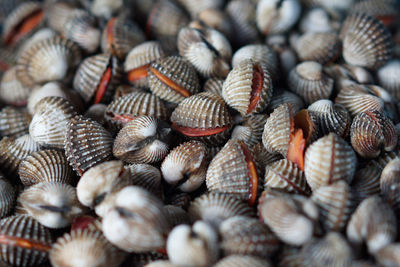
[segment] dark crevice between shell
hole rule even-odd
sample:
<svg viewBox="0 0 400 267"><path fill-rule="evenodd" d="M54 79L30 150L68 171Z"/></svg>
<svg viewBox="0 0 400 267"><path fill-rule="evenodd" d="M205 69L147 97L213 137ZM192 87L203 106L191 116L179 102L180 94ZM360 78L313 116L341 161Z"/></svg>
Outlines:
<svg viewBox="0 0 400 267"><path fill-rule="evenodd" d="M254 159L253 158L250 151L246 145L241 141L239 141L240 147L243 152L247 166L249 177L249 196L248 203L251 207L252 206L256 203L258 188L258 177L257 170Z"/></svg>
<svg viewBox="0 0 400 267"><path fill-rule="evenodd" d="M221 133L230 128L230 125L222 126L223 127L209 128L194 128L181 126L177 125L174 121L174 123L172 123L172 128L177 131L186 136L193 137L211 136L214 135Z"/></svg>
<svg viewBox="0 0 400 267"><path fill-rule="evenodd" d="M250 100L250 103L248 107L247 114L251 113L252 112L259 102L261 97L261 93L263 86L264 77L264 73L260 65L256 63L253 67L253 73L252 84L251 88L252 88Z"/></svg>

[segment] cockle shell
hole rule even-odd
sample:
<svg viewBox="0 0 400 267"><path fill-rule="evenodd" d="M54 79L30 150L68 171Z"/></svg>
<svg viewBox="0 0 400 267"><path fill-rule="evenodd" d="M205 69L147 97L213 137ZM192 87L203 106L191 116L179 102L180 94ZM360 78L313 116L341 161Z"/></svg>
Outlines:
<svg viewBox="0 0 400 267"><path fill-rule="evenodd" d="M312 7L304 11L306 12L303 14L299 23L299 28L302 32L307 33L305 32L325 33L329 32L335 29L336 24L335 24L327 10L321 7Z"/></svg>
<svg viewBox="0 0 400 267"><path fill-rule="evenodd" d="M190 14L192 17L196 17L199 13L207 9L211 9L212 8L216 9L220 9L224 6L224 1L222 0L211 0L199 1L201 2L194 0L178 0L177 2L181 4Z"/></svg>
<svg viewBox="0 0 400 267"><path fill-rule="evenodd" d="M57 1L55 2L51 1L45 5L45 11L46 19L47 23L50 27L58 32L62 32L66 23L67 23L68 19L73 15L77 8L73 3L67 1L63 1L61 2Z"/></svg>
<svg viewBox="0 0 400 267"><path fill-rule="evenodd" d="M382 169L376 162L372 161L364 167L359 169L355 172L354 178L351 184L353 191L354 198L356 203L358 203L367 198L374 195L378 195L380 192L380 178Z"/></svg>
<svg viewBox="0 0 400 267"><path fill-rule="evenodd" d="M204 84L203 89L204 92L209 92L217 94L217 95L222 96L222 91L223 83L225 79L214 77L207 79Z"/></svg>
<svg viewBox="0 0 400 267"><path fill-rule="evenodd" d="M400 60L395 59L390 61L377 70L377 75L379 82L379 84L387 90L396 100L400 100Z"/></svg>
<svg viewBox="0 0 400 267"><path fill-rule="evenodd" d="M233 139L238 139L243 141L247 146L252 147L261 141L265 123L268 117L264 114L257 114L246 117L241 125L236 125L232 132L231 137Z"/></svg>
<svg viewBox="0 0 400 267"><path fill-rule="evenodd" d="M229 40L231 40L232 34L233 32L232 27L232 23L229 18L227 14L221 9L211 8L207 8L199 13L197 16L201 23L203 23L209 27L213 28L218 31L225 35L228 39Z"/></svg>
<svg viewBox="0 0 400 267"><path fill-rule="evenodd" d="M261 259L257 257L245 255L231 255L223 258L214 265L214 267L240 267L244 266L261 267L268 267L272 266L269 261L265 260L266 259Z"/></svg>
<svg viewBox="0 0 400 267"><path fill-rule="evenodd" d="M324 65L328 63L336 60L336 58L340 56L341 48L341 44L338 35L335 33L326 32L328 33L318 32L307 32L301 36L297 42L295 48L300 60L303 61L314 61Z"/></svg>
<svg viewBox="0 0 400 267"><path fill-rule="evenodd" d="M31 117L26 110L22 109L18 109L10 106L5 106L0 112L0 136L16 137L16 138L25 134L29 133L29 125Z"/></svg>
<svg viewBox="0 0 400 267"><path fill-rule="evenodd" d="M396 158L389 162L382 171L380 179L380 186L382 195L384 200L388 201L396 212L400 211L399 210L400 204L400 193L399 195L400 190L399 186L400 170L400 158L396 157Z"/></svg>
<svg viewBox="0 0 400 267"><path fill-rule="evenodd" d="M364 0L366 1L356 2L352 8L352 12L364 13L374 17L381 21L384 25L389 26L394 24L396 20L397 14L396 10L397 10L399 6L397 2L392 0Z"/></svg>
<svg viewBox="0 0 400 267"><path fill-rule="evenodd" d="M6 180L4 176L0 173L0 218L3 218L10 214L10 213L14 208L16 197L16 191L12 185Z"/></svg>
<svg viewBox="0 0 400 267"><path fill-rule="evenodd" d="M277 89L279 90L274 90L273 95L267 108L267 112L270 113L280 105L285 103L289 103L292 107L293 114L297 114L300 110L304 108L305 106L303 99L297 95L287 90L281 90Z"/></svg>
<svg viewBox="0 0 400 267"><path fill-rule="evenodd" d="M267 151L262 142L260 142L252 147L255 158L256 159L261 170L264 170L263 172L265 172L265 167L268 165L272 164L272 163L281 159L283 159L282 155L278 153L271 153Z"/></svg>
<svg viewBox="0 0 400 267"><path fill-rule="evenodd" d="M1 78L0 87L0 100L5 103L11 105L18 106L22 106L26 105L27 100L31 91L31 88L24 86L17 76L17 67L13 66L4 72Z"/></svg>
<svg viewBox="0 0 400 267"><path fill-rule="evenodd" d="M386 246L385 246L375 253L375 258L381 267L382 266L388 267L392 266L396 266L400 264L400 257L399 259L400 251L400 245L397 241L397 243L393 243Z"/></svg>
<svg viewBox="0 0 400 267"><path fill-rule="evenodd" d="M161 199L163 199L163 195L162 176L161 172L158 168L148 164L134 163L136 164L131 164L124 166L129 172L131 177L131 181L133 185L139 186L149 191Z"/></svg>

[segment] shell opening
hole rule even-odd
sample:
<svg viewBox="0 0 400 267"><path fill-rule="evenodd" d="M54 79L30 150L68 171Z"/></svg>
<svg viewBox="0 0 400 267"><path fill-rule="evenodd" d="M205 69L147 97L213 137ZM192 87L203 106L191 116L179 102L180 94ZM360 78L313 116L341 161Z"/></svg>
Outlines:
<svg viewBox="0 0 400 267"><path fill-rule="evenodd" d="M189 97L191 94L190 92L183 87L179 85L170 79L154 68L152 67L150 67L150 71L162 82L181 95L185 97Z"/></svg>
<svg viewBox="0 0 400 267"><path fill-rule="evenodd" d="M106 115L110 116L112 121L118 121L124 123L124 124L129 122L130 121L135 119L137 117L129 114L117 114L110 112Z"/></svg>
<svg viewBox="0 0 400 267"><path fill-rule="evenodd" d="M130 82L134 82L142 79L147 77L148 73L148 69L150 65L151 64L146 64L146 65L133 69L128 72L128 79Z"/></svg>
<svg viewBox="0 0 400 267"><path fill-rule="evenodd" d="M38 242L18 237L11 236L0 234L0 244L6 245L7 246L11 246L23 248L30 249L47 252L51 249L51 246Z"/></svg>
<svg viewBox="0 0 400 267"><path fill-rule="evenodd" d="M95 97L94 104L96 104L100 103L107 90L109 84L111 80L112 74L112 68L111 63L109 67L108 67L103 75L98 87Z"/></svg>
<svg viewBox="0 0 400 267"><path fill-rule="evenodd" d="M116 20L116 18L113 18L109 20L107 24L107 40L110 47L111 52L112 51L113 45L112 45L114 41L114 27Z"/></svg>
<svg viewBox="0 0 400 267"><path fill-rule="evenodd" d="M257 196L258 186L258 176L256 167L252 156L248 148L244 143L240 141L239 143L245 157L245 160L247 164L247 167L249 175L249 196L248 203L251 207L255 204Z"/></svg>
<svg viewBox="0 0 400 267"><path fill-rule="evenodd" d="M207 128L194 128L181 126L177 125L175 122L172 124L172 128L177 131L186 136L193 137L209 136L218 134L223 132L228 129L229 129L230 126L228 125L220 127L205 129Z"/></svg>
<svg viewBox="0 0 400 267"><path fill-rule="evenodd" d="M253 73L252 84L251 88L252 88L250 100L250 103L248 107L247 114L251 113L257 105L259 103L261 96L261 92L263 87L264 73L260 65L259 64L255 64L253 68Z"/></svg>
<svg viewBox="0 0 400 267"><path fill-rule="evenodd" d="M14 28L8 35L5 39L5 44L8 45L17 43L20 40L27 34L33 30L43 19L44 15L44 13L42 9L40 9L35 11L30 14L17 25Z"/></svg>

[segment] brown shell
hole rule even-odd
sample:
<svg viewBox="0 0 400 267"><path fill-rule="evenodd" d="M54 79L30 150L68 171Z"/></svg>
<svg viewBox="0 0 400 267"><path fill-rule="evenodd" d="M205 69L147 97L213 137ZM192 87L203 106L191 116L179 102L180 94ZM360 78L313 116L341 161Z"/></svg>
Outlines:
<svg viewBox="0 0 400 267"><path fill-rule="evenodd" d="M215 94L208 92L204 92L192 96L184 100L176 107L171 116L172 127L177 131L192 139L198 140L210 145L217 145L222 143L229 138L229 133L233 123L233 120L229 112L227 105L221 97ZM217 133L208 134L208 131L213 132L214 129ZM193 130L198 130L200 133L197 134L196 131L192 133ZM205 134L200 132L204 130Z"/></svg>
<svg viewBox="0 0 400 267"><path fill-rule="evenodd" d="M377 72L377 77L379 81L379 85L383 86L398 102L400 99L400 60L395 59L390 61L379 69Z"/></svg>
<svg viewBox="0 0 400 267"><path fill-rule="evenodd" d="M17 196L17 192L16 191L9 181L5 179L5 177L0 172L0 218L3 218L9 215L13 210L15 205L15 201Z"/></svg>
<svg viewBox="0 0 400 267"><path fill-rule="evenodd" d="M371 196L380 194L380 179L382 168L378 166L378 164L372 161L364 167L356 171L351 185L356 203L358 203L367 198Z"/></svg>
<svg viewBox="0 0 400 267"><path fill-rule="evenodd" d="M158 59L151 64L148 71L148 78L150 90L157 96L164 100L177 104L186 98L200 91L200 85L196 71L190 63L178 56L171 56Z"/></svg>
<svg viewBox="0 0 400 267"><path fill-rule="evenodd" d="M305 155L304 168L306 179L311 188L314 190L321 186L330 184L340 180L344 180L348 182L352 181L356 169L357 161L356 154L345 140L333 133L332 133L319 139L310 145L306 151Z"/></svg>
<svg viewBox="0 0 400 267"><path fill-rule="evenodd" d="M148 164L134 163L136 164L131 164L124 167L129 171L131 177L131 181L133 185L139 186L144 188L152 193L161 199L163 199L162 175L158 168Z"/></svg>
<svg viewBox="0 0 400 267"><path fill-rule="evenodd" d="M380 179L380 186L382 195L385 200L389 202L396 212L400 211L399 210L400 204L400 190L399 186L400 168L399 170L400 162L400 158L396 157L396 158L389 162L382 171Z"/></svg>
<svg viewBox="0 0 400 267"><path fill-rule="evenodd" d="M109 132L108 132L98 123L82 116L76 116L71 119L67 126L67 131L64 145L65 153L70 164L80 177L81 175L91 167L108 160L112 158L112 151L113 139Z"/></svg>
<svg viewBox="0 0 400 267"><path fill-rule="evenodd" d="M70 40L56 36L51 38L45 39L34 44L22 53L17 62L17 77L25 86L30 87L34 85L51 81L66 80L72 77L73 69L81 62L81 53L79 47Z"/></svg>
<svg viewBox="0 0 400 267"><path fill-rule="evenodd" d="M377 69L388 61L391 57L393 49L393 43L391 35L389 31L379 20L364 13L354 13L349 15L343 23L341 28L340 37L343 41L343 57L348 64L374 69Z"/></svg>
<svg viewBox="0 0 400 267"><path fill-rule="evenodd" d="M6 104L17 106L25 106L28 98L31 91L31 88L24 86L17 76L17 68L18 67L14 66L5 71L1 78L0 87L0 100Z"/></svg>
<svg viewBox="0 0 400 267"><path fill-rule="evenodd" d="M360 2L356 2L352 8L353 12L365 13L376 18L380 20L384 25L389 26L394 24L396 20L397 14L396 9L397 11L399 6L396 1L390 0L365 0Z"/></svg>
<svg viewBox="0 0 400 267"><path fill-rule="evenodd" d="M22 183L26 186L30 186L42 182L57 182L69 184L73 183L74 179L74 174L72 169L69 165L67 158L64 153L58 150L42 150L31 153L28 157L20 162L18 173Z"/></svg>
<svg viewBox="0 0 400 267"><path fill-rule="evenodd" d="M384 247L375 253L375 258L381 267L382 266L398 266L400 263L400 257L399 259L400 251L400 244L398 243L393 243Z"/></svg>
<svg viewBox="0 0 400 267"><path fill-rule="evenodd" d="M214 77L206 80L203 87L203 91L205 92L209 92L214 93L220 96L222 96L222 90L224 79Z"/></svg>
<svg viewBox="0 0 400 267"><path fill-rule="evenodd" d="M169 223L170 226L171 224L171 227L174 227L181 224L190 224L190 219L188 213L182 208L177 206L171 205L165 205L163 208Z"/></svg>
<svg viewBox="0 0 400 267"><path fill-rule="evenodd" d="M0 112L0 136L16 137L16 138L25 134L29 133L29 124L31 120L31 117L27 111L23 109L19 109L9 106L5 106Z"/></svg>
<svg viewBox="0 0 400 267"><path fill-rule="evenodd" d="M278 153L271 153L267 151L262 142L259 142L259 143L253 146L253 153L256 160L261 170L265 170L266 166L271 164L276 161L283 159L282 155Z"/></svg>
<svg viewBox="0 0 400 267"><path fill-rule="evenodd" d="M67 1L57 2L59 1L55 2L48 2L45 6L45 11L46 19L48 26L57 31L58 32L62 32L64 28L64 27L71 15L73 15L77 8L73 3Z"/></svg>
<svg viewBox="0 0 400 267"><path fill-rule="evenodd" d="M268 113L270 113L274 110L280 105L286 103L290 104L292 106L292 110L294 114L297 114L300 110L304 108L305 106L303 99L297 95L287 90L274 90L273 95L269 104L267 108Z"/></svg>
<svg viewBox="0 0 400 267"><path fill-rule="evenodd" d="M266 67L262 62L257 62L250 59L244 61L230 71L223 84L222 95L227 104L241 113L242 116L260 112L264 110L268 104L272 96L273 89L271 76Z"/></svg>
<svg viewBox="0 0 400 267"><path fill-rule="evenodd" d="M247 146L252 147L261 141L265 123L268 117L267 115L263 114L255 114L245 118L242 125L236 125L232 132L231 137L233 139L238 139L243 141Z"/></svg>
<svg viewBox="0 0 400 267"><path fill-rule="evenodd" d="M122 77L122 69L117 59L110 54L99 54L87 58L83 60L75 74L73 84L74 89L78 92L85 102L91 102L94 97L94 104L96 104L100 102L107 103L111 98L116 88L120 84ZM103 84L105 80L106 84Z"/></svg>

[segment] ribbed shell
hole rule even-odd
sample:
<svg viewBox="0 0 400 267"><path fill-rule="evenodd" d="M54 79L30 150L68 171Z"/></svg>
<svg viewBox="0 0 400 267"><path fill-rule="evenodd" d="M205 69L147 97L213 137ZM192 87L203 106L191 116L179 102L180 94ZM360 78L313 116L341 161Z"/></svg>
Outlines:
<svg viewBox="0 0 400 267"><path fill-rule="evenodd" d="M32 87L33 85L52 81L64 80L70 78L70 77L75 66L81 62L81 53L79 47L70 40L56 36L51 38L45 39L34 44L22 53L17 62L17 77L26 87Z"/></svg>
<svg viewBox="0 0 400 267"><path fill-rule="evenodd" d="M389 202L396 212L400 211L399 210L400 204L400 166L400 158L397 157L388 163L383 170L380 179L380 185L381 191L383 198Z"/></svg>
<svg viewBox="0 0 400 267"><path fill-rule="evenodd" d="M48 229L43 226L31 217L24 215L18 215L16 216L8 217L0 221L0 235L4 241L0 244L1 250L0 255L1 259L15 266L36 266L44 262L46 259L51 246L52 241L51 234Z"/></svg>
<svg viewBox="0 0 400 267"><path fill-rule="evenodd" d="M18 106L22 106L26 105L27 100L31 91L31 88L24 86L21 82L17 77L17 68L18 67L14 66L5 71L1 78L0 87L0 100L5 103L11 105Z"/></svg>
<svg viewBox="0 0 400 267"><path fill-rule="evenodd" d="M0 135L3 136L14 137L16 138L25 134L29 133L29 125L31 117L27 111L23 109L18 109L10 106L6 106L1 110L0 115Z"/></svg>
<svg viewBox="0 0 400 267"><path fill-rule="evenodd" d="M347 143L345 140L333 133L332 133L319 139L310 145L306 151L305 155L304 170L307 182L313 190L314 190L321 186L330 184L340 180L344 180L348 182L352 181L356 169L357 161L356 155L352 148Z"/></svg>
<svg viewBox="0 0 400 267"><path fill-rule="evenodd" d="M20 163L18 173L22 183L26 186L30 186L42 182L57 182L69 184L73 183L74 178L74 174L72 169L69 165L67 158L63 152L58 150L41 150L32 153L27 157Z"/></svg>
<svg viewBox="0 0 400 267"><path fill-rule="evenodd" d="M67 124L77 113L73 105L67 100L61 97L50 96L41 99L35 107L35 112L32 118L32 120L29 126L29 132L33 140L44 146L58 148L64 148L64 142L67 132Z"/></svg>
<svg viewBox="0 0 400 267"><path fill-rule="evenodd" d="M330 185L322 186L316 189L313 193L311 198L316 204L319 208L320 220L326 232L335 231L340 232L345 226L350 216L353 209L354 204L352 194L350 187L346 182L342 181L338 181Z"/></svg>
<svg viewBox="0 0 400 267"><path fill-rule="evenodd" d="M0 218L7 217L14 208L16 196L16 191L12 185L5 178L1 173L0 176Z"/></svg>
<svg viewBox="0 0 400 267"><path fill-rule="evenodd" d="M252 147L261 141L265 123L268 117L267 115L263 114L256 114L248 117L244 119L243 125L237 125L233 130L231 136L232 139L238 139L243 141L247 146Z"/></svg>
<svg viewBox="0 0 400 267"><path fill-rule="evenodd" d="M156 167L149 164L143 164L138 163L134 164L131 164L124 167L130 172L132 184L138 186L142 187L149 191L163 200L162 176L160 170Z"/></svg>
<svg viewBox="0 0 400 267"><path fill-rule="evenodd" d="M220 226L219 231L221 238L221 244L223 255L239 254L250 255L265 258L269 257L272 254L279 248L280 244L279 239L270 231L268 227L257 219L244 216L237 216L226 219Z"/></svg>
<svg viewBox="0 0 400 267"><path fill-rule="evenodd" d="M214 93L220 96L222 96L222 90L224 79L214 77L206 80L203 87L203 91L205 92L209 92Z"/></svg>
<svg viewBox="0 0 400 267"><path fill-rule="evenodd" d="M314 61L324 65L330 62L334 62L339 55L340 57L341 48L341 44L338 36L336 33L326 32L307 32L298 39L295 49L297 54L301 61Z"/></svg>
<svg viewBox="0 0 400 267"><path fill-rule="evenodd" d="M209 191L231 194L245 201L248 201L250 205L253 205L257 196L261 184L260 173L257 168L256 162L252 154L252 151L242 142L238 140L230 139L211 161L207 170L206 181L207 187ZM251 168L253 168L254 173L253 174Z"/></svg>
<svg viewBox="0 0 400 267"><path fill-rule="evenodd" d="M297 114L298 112L299 111L305 107L304 100L303 102L302 98L295 94L287 90L274 90L274 92L270 102L267 108L267 112L270 113L280 105L283 104L287 103L291 105L292 107L293 114Z"/></svg>
<svg viewBox="0 0 400 267"><path fill-rule="evenodd" d="M287 192L291 193L308 195L311 191L306 181L303 171L298 168L296 164L286 159L281 159L270 164L266 166L265 172L264 183L264 188L268 187L273 188L277 188L282 189Z"/></svg>
<svg viewBox="0 0 400 267"><path fill-rule="evenodd" d="M137 24L132 21L125 19L121 17L111 18L108 22L103 31L101 39L101 48L104 53L110 53L117 57L118 59L123 60L130 50L136 45L144 42L145 38L144 34L141 29Z"/></svg>
<svg viewBox="0 0 400 267"><path fill-rule="evenodd" d="M148 77L150 90L157 96L164 100L177 104L186 98L200 91L200 86L197 74L195 69L189 62L182 58L177 56L171 56L158 59L151 64L148 71ZM179 87L182 91L181 93L172 88L169 84Z"/></svg>
<svg viewBox="0 0 400 267"><path fill-rule="evenodd" d="M372 158L376 157L380 154L382 149L389 151L393 150L396 146L398 137L395 130L393 122L382 113L375 111L358 113L358 115L352 121L350 132L351 144L354 150L361 156L367 158Z"/></svg>
<svg viewBox="0 0 400 267"><path fill-rule="evenodd" d="M377 72L377 76L379 81L379 85L380 85L386 89L395 99L399 101L400 99L400 60L395 59L390 61L379 69Z"/></svg>
<svg viewBox="0 0 400 267"><path fill-rule="evenodd" d="M111 98L116 88L120 84L122 77L122 69L117 59L110 54L99 54L87 58L81 63L74 77L73 85L74 89L78 92L85 102L90 102L95 95L101 85L101 81L106 74L106 71L111 67L111 76L109 81L105 90L104 96L100 99L95 99L96 103L100 101L104 103L108 102Z"/></svg>
<svg viewBox="0 0 400 267"><path fill-rule="evenodd" d="M50 2L45 6L46 10L46 19L47 23L50 27L58 32L62 32L65 24L66 24L71 15L75 12L76 8L76 7L73 3L65 1L61 2L56 1L58 2Z"/></svg>
<svg viewBox="0 0 400 267"><path fill-rule="evenodd" d="M112 158L112 150L113 140L111 134L104 129L100 124L87 118L80 116L76 116L70 120L67 126L67 131L64 145L65 153L67 156L69 163L78 174L80 176L91 167L108 160Z"/></svg>
<svg viewBox="0 0 400 267"><path fill-rule="evenodd" d="M268 267L273 266L267 260L256 257L244 255L231 255L226 257L225 257L219 261L213 266L216 267L241 267L245 266L260 267Z"/></svg>
<svg viewBox="0 0 400 267"><path fill-rule="evenodd" d="M54 267L88 266L104 267L111 266L118 266L124 258L124 254L110 243L107 240L100 231L91 231L88 229L83 230L74 230L69 233L65 233L62 237L58 238L52 247L49 254L50 261Z"/></svg>
<svg viewBox="0 0 400 267"><path fill-rule="evenodd" d="M352 187L356 204L367 198L371 196L380 194L380 178L382 170L376 163L372 162L365 167L356 171L351 186Z"/></svg>
<svg viewBox="0 0 400 267"><path fill-rule="evenodd" d="M352 8L352 11L355 12L365 13L369 15L373 16L378 19L384 24L388 26L394 24L396 20L397 14L396 10L397 10L399 6L397 2L392 0L365 0L360 2L356 2Z"/></svg>
<svg viewBox="0 0 400 267"><path fill-rule="evenodd" d="M306 103L310 104L320 99L325 99L329 98L332 92L334 80L325 74L323 71L322 65L316 62L312 61L307 61L299 64L294 69L290 71L288 81L289 88L298 95L302 96Z"/></svg>
<svg viewBox="0 0 400 267"><path fill-rule="evenodd" d="M276 153L271 153L267 151L261 141L259 143L255 145L252 147L255 158L261 170L265 171L265 167L270 164L283 158L282 154Z"/></svg>
<svg viewBox="0 0 400 267"><path fill-rule="evenodd" d="M171 227L174 227L181 224L190 224L190 219L188 213L182 208L177 206L171 205L165 205L163 208L164 212L166 215L169 225L171 225Z"/></svg>
<svg viewBox="0 0 400 267"><path fill-rule="evenodd" d="M391 35L387 28L378 20L366 14L360 13L354 13L349 15L343 23L340 34L340 37L343 41L343 57L348 64L374 69L377 69L388 61L392 57L393 43Z"/></svg>
<svg viewBox="0 0 400 267"><path fill-rule="evenodd" d="M233 124L233 120L229 112L227 105L221 97L213 93L208 92L204 92L195 95L184 100L176 107L171 116L171 121L173 125L192 128L213 129L221 127L227 127L224 131L218 134L201 136L189 136L190 138L202 141L207 144L214 145L220 144L229 138L229 132Z"/></svg>
<svg viewBox="0 0 400 267"><path fill-rule="evenodd" d="M157 118L161 120L168 121L169 117L169 111L162 101L156 96L152 94L145 92L140 91L136 91L122 96L114 99L107 107L104 114L105 119L112 125L118 129L121 129L128 121L132 120L136 117L143 115L151 116Z"/></svg>
<svg viewBox="0 0 400 267"><path fill-rule="evenodd" d="M222 91L222 95L227 104L241 113L242 116L260 112L264 110L268 104L272 96L273 89L271 77L266 67L263 63L257 62L250 60L246 60L234 68L228 75L223 85ZM250 111L249 108L253 99L253 91L255 95L259 95L259 99L254 107ZM261 90L258 92L254 90Z"/></svg>
<svg viewBox="0 0 400 267"><path fill-rule="evenodd" d="M381 249L374 255L376 260L379 264L379 266L383 266L387 267L392 266L398 266L400 263L400 257L399 259L400 251L400 244L398 243L393 243L386 246Z"/></svg>

